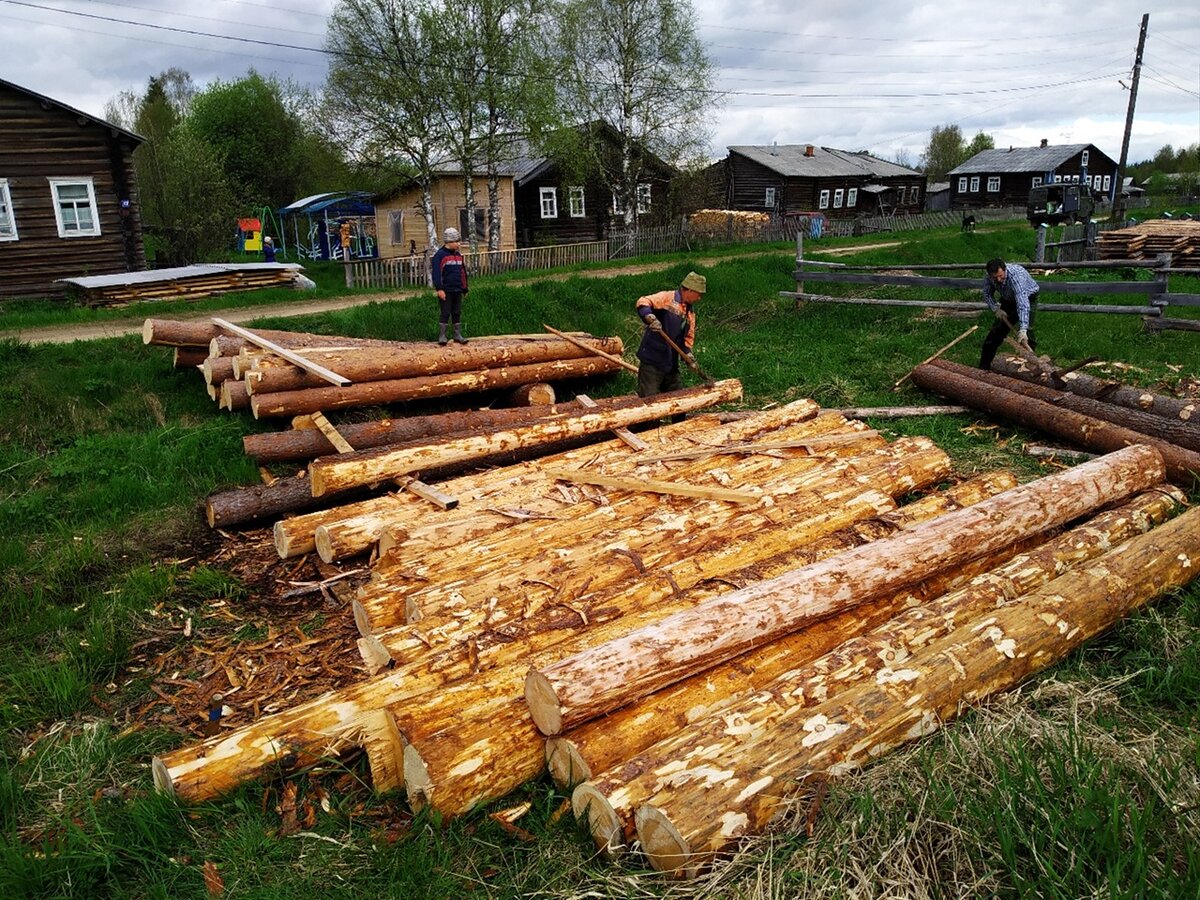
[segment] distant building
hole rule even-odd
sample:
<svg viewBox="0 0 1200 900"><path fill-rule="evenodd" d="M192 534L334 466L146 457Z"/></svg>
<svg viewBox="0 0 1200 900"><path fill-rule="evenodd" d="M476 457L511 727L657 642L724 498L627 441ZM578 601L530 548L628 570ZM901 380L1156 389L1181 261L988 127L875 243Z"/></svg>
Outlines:
<svg viewBox="0 0 1200 900"><path fill-rule="evenodd" d="M942 182L930 183L927 188L925 207L926 211L945 211L950 209L950 182Z"/></svg>
<svg viewBox="0 0 1200 900"><path fill-rule="evenodd" d="M1112 199L1117 163L1092 144L1049 145L1044 139L1039 147L996 149L982 151L949 172L951 208L966 209L990 206L1025 206L1031 189L1046 183L1072 182L1086 184L1099 199Z"/></svg>
<svg viewBox="0 0 1200 900"><path fill-rule="evenodd" d="M66 277L113 274L146 269L141 216L132 155L144 138L16 84L0 79L0 298L60 296L64 287L55 280Z"/></svg>
<svg viewBox="0 0 1200 900"><path fill-rule="evenodd" d="M817 212L828 217L848 217L920 212L924 208L925 180L922 173L872 156L864 152L852 152L812 145L773 145L731 145L724 165L727 209L763 211L782 216Z"/></svg>

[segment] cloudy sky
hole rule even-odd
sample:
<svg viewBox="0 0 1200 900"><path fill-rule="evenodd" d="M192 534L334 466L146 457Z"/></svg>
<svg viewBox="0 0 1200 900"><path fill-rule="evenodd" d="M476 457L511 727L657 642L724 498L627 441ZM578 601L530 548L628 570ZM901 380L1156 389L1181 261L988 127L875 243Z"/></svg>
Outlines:
<svg viewBox="0 0 1200 900"><path fill-rule="evenodd" d="M1115 159L1119 156L1132 66L1142 12L1151 14L1129 161L1146 159L1165 143L1177 146L1200 142L1200 2L1150 0L1138 6L1120 2L979 3L962 0L911 4L866 0L856 3L780 3L776 0L695 0L699 34L718 70L717 86L727 94L712 124L712 155L719 158L729 144L813 143L917 162L933 125L958 124L967 138L981 130L993 135L997 146L1032 146L1044 137L1053 143L1092 142ZM332 0L0 0L0 77L97 115L119 90L143 89L148 78L173 65L187 70L198 84L241 76L248 67L318 86L327 67L320 51Z"/></svg>

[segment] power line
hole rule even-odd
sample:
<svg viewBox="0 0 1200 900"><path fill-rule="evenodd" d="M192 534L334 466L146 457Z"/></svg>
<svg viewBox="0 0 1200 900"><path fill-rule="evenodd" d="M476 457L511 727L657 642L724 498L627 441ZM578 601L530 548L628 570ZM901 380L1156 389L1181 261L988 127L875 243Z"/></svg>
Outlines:
<svg viewBox="0 0 1200 900"><path fill-rule="evenodd" d="M705 28L793 37L805 37L826 40L846 40L858 42L881 42L911 44L932 43L941 45L955 43L977 45L989 43L976 38L970 39L922 38L882 38L857 35L849 36L823 34L808 32L787 32L771 29L757 29L709 23L700 23L700 27ZM1093 29L1093 30L1074 32L1055 32L1055 40L1065 37L1071 37L1095 34L1111 34L1111 29Z"/></svg>
<svg viewBox="0 0 1200 900"><path fill-rule="evenodd" d="M226 18L203 16L182 12L159 10L113 0L90 0L93 3L152 14L210 22L215 22L284 33L297 34L320 39L323 36L306 30L292 29L270 24L264 24L249 22L233 22Z"/></svg>

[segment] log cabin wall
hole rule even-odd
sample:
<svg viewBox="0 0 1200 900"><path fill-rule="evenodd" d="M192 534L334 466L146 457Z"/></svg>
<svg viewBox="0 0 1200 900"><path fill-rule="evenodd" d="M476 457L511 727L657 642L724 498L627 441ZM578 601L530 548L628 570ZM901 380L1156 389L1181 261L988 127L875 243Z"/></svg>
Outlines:
<svg viewBox="0 0 1200 900"><path fill-rule="evenodd" d="M64 288L54 280L74 276L111 274L146 269L139 200L132 156L141 139L111 125L5 81L0 81L0 204L8 205L7 222L0 220L0 298L63 296ZM91 196L81 202L81 208L91 206L98 234L63 236L58 222L52 178L91 185Z"/></svg>
<svg viewBox="0 0 1200 900"><path fill-rule="evenodd" d="M407 257L415 245L416 253L431 252L441 245L441 236L446 227L462 228L460 211L466 208L462 176L455 174L437 176L432 186L432 196L437 244L430 250L426 222L421 210L421 193L419 187L411 186L375 199L380 258ZM512 176L503 175L499 178L501 251L515 249L517 245L515 238L517 223L514 205L514 189ZM480 175L472 179L478 218L481 213L485 229L479 235L480 249L486 249L488 189L486 176ZM464 250L467 233L463 232Z"/></svg>

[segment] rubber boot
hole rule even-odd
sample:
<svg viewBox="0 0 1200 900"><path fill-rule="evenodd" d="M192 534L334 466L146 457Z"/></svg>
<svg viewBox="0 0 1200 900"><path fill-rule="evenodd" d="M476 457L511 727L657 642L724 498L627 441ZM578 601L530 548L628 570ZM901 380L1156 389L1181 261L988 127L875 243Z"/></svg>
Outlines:
<svg viewBox="0 0 1200 900"><path fill-rule="evenodd" d="M453 339L457 344L465 345L469 342L463 335L461 329L461 323L454 323Z"/></svg>
<svg viewBox="0 0 1200 900"><path fill-rule="evenodd" d="M439 333L438 342L439 346L446 346L448 342L447 335L447 323L439 323Z"/></svg>

